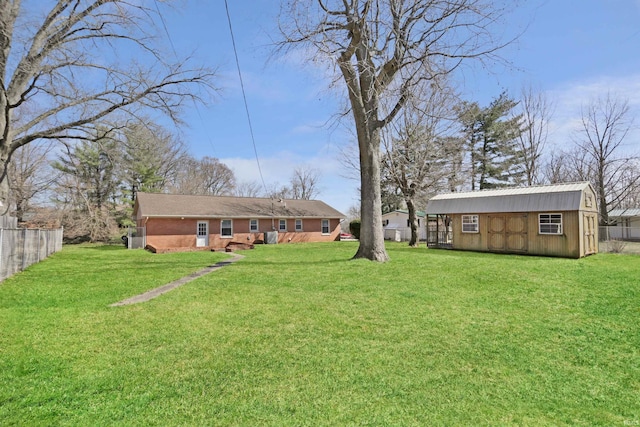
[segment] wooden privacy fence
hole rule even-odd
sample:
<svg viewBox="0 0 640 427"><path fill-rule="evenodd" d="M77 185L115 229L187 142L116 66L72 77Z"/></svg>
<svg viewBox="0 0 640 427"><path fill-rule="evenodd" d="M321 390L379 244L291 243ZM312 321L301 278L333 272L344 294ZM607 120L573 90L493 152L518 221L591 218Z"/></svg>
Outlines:
<svg viewBox="0 0 640 427"><path fill-rule="evenodd" d="M53 253L62 249L63 228L49 230L35 229L0 228L0 281L4 281L3 280L33 264L41 261Z"/></svg>
<svg viewBox="0 0 640 427"><path fill-rule="evenodd" d="M18 225L17 218L4 215L5 216L0 216L0 229L17 229Z"/></svg>

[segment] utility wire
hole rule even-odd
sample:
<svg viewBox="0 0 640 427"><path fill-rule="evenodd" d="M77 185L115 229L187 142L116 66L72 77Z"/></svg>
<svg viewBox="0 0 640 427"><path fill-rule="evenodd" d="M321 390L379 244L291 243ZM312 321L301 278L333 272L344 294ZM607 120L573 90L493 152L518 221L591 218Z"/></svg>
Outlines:
<svg viewBox="0 0 640 427"><path fill-rule="evenodd" d="M249 110L244 86L238 55L229 10L227 0L225 0L225 5L229 28L236 62L240 83L247 119L255 156L260 176L265 192L268 192L264 179L261 168L258 154Z"/></svg>
<svg viewBox="0 0 640 427"><path fill-rule="evenodd" d="M163 16L159 9L158 2L152 2L154 3L156 10L161 21L165 32L168 38L173 52L177 60L177 53L174 44Z"/></svg>

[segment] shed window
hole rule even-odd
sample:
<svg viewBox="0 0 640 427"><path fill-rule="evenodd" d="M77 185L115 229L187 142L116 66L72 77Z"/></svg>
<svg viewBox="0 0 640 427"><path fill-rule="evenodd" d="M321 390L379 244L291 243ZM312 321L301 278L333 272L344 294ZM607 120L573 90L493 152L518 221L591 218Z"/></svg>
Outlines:
<svg viewBox="0 0 640 427"><path fill-rule="evenodd" d="M230 219L223 219L225 220L221 220L221 237L233 237L232 224L232 220Z"/></svg>
<svg viewBox="0 0 640 427"><path fill-rule="evenodd" d="M253 232L257 232L259 229L259 224L257 219L250 219L250 231Z"/></svg>
<svg viewBox="0 0 640 427"><path fill-rule="evenodd" d="M587 193L585 193L585 206L588 208L593 207L593 197L591 194Z"/></svg>
<svg viewBox="0 0 640 427"><path fill-rule="evenodd" d="M302 219L296 219L295 222L295 231L303 231L303 224Z"/></svg>
<svg viewBox="0 0 640 427"><path fill-rule="evenodd" d="M479 233L479 222L478 215L462 215L462 232L469 233Z"/></svg>
<svg viewBox="0 0 640 427"><path fill-rule="evenodd" d="M539 234L562 234L562 214L539 214Z"/></svg>
<svg viewBox="0 0 640 427"><path fill-rule="evenodd" d="M287 232L287 220L285 219L280 219L279 222L279 231Z"/></svg>
<svg viewBox="0 0 640 427"><path fill-rule="evenodd" d="M329 221L328 219L322 219L321 226L322 230L322 234L330 234L330 230Z"/></svg>

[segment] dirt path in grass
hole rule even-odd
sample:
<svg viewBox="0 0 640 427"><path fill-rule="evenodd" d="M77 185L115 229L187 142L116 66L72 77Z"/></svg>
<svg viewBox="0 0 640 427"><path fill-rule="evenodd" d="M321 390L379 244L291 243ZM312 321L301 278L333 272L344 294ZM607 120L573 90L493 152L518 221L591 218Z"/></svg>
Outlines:
<svg viewBox="0 0 640 427"><path fill-rule="evenodd" d="M230 252L231 258L217 263L184 277L162 286L138 295L115 303L110 305L112 307L136 304L148 301L196 279L242 259L245 256Z"/></svg>

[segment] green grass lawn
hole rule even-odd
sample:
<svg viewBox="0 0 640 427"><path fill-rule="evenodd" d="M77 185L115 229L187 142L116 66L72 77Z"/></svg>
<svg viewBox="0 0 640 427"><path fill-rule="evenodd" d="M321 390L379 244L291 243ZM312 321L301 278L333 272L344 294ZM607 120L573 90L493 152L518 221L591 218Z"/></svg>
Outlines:
<svg viewBox="0 0 640 427"><path fill-rule="evenodd" d="M469 253L389 245L390 263L380 264L350 260L358 243L337 242L328 244L275 245L244 252L245 259L146 303L122 307L108 305L163 284L222 259L227 255L201 252L155 255L139 250L127 251L118 247L67 247L47 260L0 284L0 425L238 425L257 426L382 425L387 426L478 425L640 425L640 256L601 254L579 260Z"/></svg>

